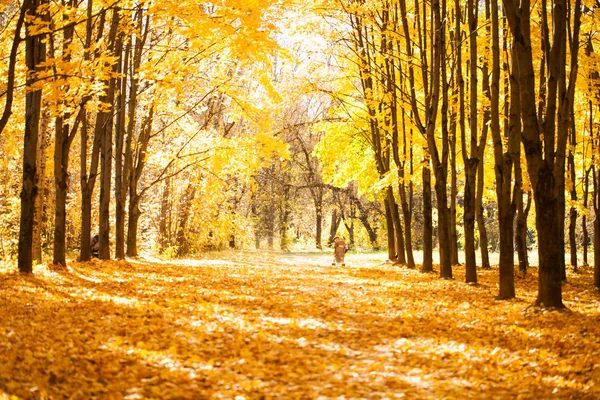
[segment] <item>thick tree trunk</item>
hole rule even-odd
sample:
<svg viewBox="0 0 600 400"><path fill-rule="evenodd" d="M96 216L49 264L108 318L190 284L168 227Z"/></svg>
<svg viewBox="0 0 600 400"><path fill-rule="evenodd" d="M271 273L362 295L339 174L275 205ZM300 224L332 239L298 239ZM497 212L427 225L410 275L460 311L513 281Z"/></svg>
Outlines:
<svg viewBox="0 0 600 400"><path fill-rule="evenodd" d="M449 209L447 205L446 180L442 177L442 173L436 173L436 178L435 189L437 201L438 217L438 234L439 242L440 264L440 278L449 279L453 278L452 266L450 260L451 252L450 254L449 213Z"/></svg>
<svg viewBox="0 0 600 400"><path fill-rule="evenodd" d="M465 159L466 166L465 171L466 177L464 199L464 211L465 253L465 279L466 283L477 283L475 240L475 210L476 188L476 173L479 160L475 158Z"/></svg>
<svg viewBox="0 0 600 400"><path fill-rule="evenodd" d="M38 139L41 109L42 89L27 91L26 98L26 105L23 158L22 188L20 196L21 200L21 207L18 249L18 267L21 272L31 273L33 268L33 256L32 249L35 206L35 200L38 193L38 188L36 184L36 170ZM37 66L44 60L45 50L41 35L33 36L30 31L30 22L26 22L26 41L25 55L27 70L27 88L34 83ZM29 0L27 14L35 16L38 8L43 2L39 0Z"/></svg>
<svg viewBox="0 0 600 400"><path fill-rule="evenodd" d="M538 294L535 305L550 307L563 308L561 287L562 283L562 272L560 266L560 258L564 256L560 244L563 240L563 236L556 222L558 200L555 194L556 184L552 168L544 165L539 169L538 181L535 187L536 225L538 236L539 273Z"/></svg>
<svg viewBox="0 0 600 400"><path fill-rule="evenodd" d="M564 308L562 301L562 274L561 265L564 261L563 236L563 232L559 231L556 219L559 212L559 201L558 191L561 185L561 175L564 175L564 159L567 138L563 129L555 130L558 84L565 71L562 54L566 50L564 44L567 17L565 0L554 0L552 14L553 35L552 46L548 46L543 49L548 61L547 95L543 96L546 101L545 116L538 115L536 104L538 97L535 90L535 77L531 41L531 32L529 8L530 2L526 0L518 4L513 0L503 0L504 7L514 40L513 54L517 60L519 73L519 96L521 103L521 119L523 124L522 139L527 159L527 166L532 184L536 207L536 226L538 233L539 275L539 289L536 305L549 307ZM542 9L542 15L546 15L546 10Z"/></svg>
<svg viewBox="0 0 600 400"><path fill-rule="evenodd" d="M398 205L395 200L395 198L392 187L390 185L387 189L387 200L392 211L392 215L394 228L395 238L395 243L396 253L395 262L401 264L406 264L405 246L403 229L402 226Z"/></svg>

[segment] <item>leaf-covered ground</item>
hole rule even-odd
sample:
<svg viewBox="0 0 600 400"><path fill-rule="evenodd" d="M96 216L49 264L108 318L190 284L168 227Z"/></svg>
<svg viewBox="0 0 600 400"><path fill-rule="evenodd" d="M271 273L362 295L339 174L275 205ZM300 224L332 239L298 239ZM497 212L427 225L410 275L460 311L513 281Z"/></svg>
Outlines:
<svg viewBox="0 0 600 400"><path fill-rule="evenodd" d="M312 398L503 399L600 399L600 296L592 287L591 271L569 275L569 283L564 286L564 299L569 311L559 312L530 308L537 290L536 271L517 279L517 300L495 301L497 270L479 271L480 285L463 284L463 269L456 266L453 282L402 267L381 263L383 256L349 256L349 267L329 267L330 255L307 256L249 252L215 255L210 259L173 263L149 261L71 263L65 272L38 266L33 276L23 276L6 267L0 268L0 398L98 399L199 399Z"/></svg>

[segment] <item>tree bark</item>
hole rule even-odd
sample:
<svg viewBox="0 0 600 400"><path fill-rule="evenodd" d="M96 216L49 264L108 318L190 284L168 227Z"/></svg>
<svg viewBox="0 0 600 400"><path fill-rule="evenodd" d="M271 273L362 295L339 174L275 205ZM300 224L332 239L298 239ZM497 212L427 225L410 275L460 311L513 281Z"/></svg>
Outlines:
<svg viewBox="0 0 600 400"><path fill-rule="evenodd" d="M36 182L36 169L39 126L41 110L42 88L29 90L26 95L26 105L23 158L22 189L20 194L21 202L21 208L18 250L18 267L21 272L32 273L33 269L33 256L32 249L35 208L35 200L38 193L38 188ZM42 40L43 36L31 34L32 22L26 21L25 56L27 71L27 87L31 88L36 80L35 74L38 69L38 65L45 60L45 47ZM26 13L33 18L37 17L38 7L44 4L44 0L30 0L27 4Z"/></svg>
<svg viewBox="0 0 600 400"><path fill-rule="evenodd" d="M37 167L36 172L36 178L39 194L36 198L33 238L32 249L32 253L33 261L41 263L43 260L43 254L42 250L45 215L48 193L46 178L47 161L46 156L49 140L48 133L48 129L50 117L48 108L41 116L40 130L38 142Z"/></svg>
<svg viewBox="0 0 600 400"><path fill-rule="evenodd" d="M80 179L81 201L81 226L80 249L80 261L89 261L91 257L91 253L90 244L92 236L92 203L93 193L97 176L99 160L99 155L103 125L105 122L106 115L103 111L97 114L93 138L89 169L88 168L88 142L89 138L88 129L88 116L85 107L82 107L82 120L80 132L81 143L80 148ZM92 57L91 46L93 31L92 16L93 6L93 2L89 0L87 9L86 32L84 58L88 62ZM106 16L105 9L100 15L98 26L104 27ZM97 34L96 41L99 42L103 35L103 29L99 29ZM99 100L106 102L106 96L102 95ZM99 48L94 53L97 57L99 54ZM103 84L108 87L108 81L104 81Z"/></svg>
<svg viewBox="0 0 600 400"><path fill-rule="evenodd" d="M542 133L536 105L535 78L531 43L530 10L530 1L524 0L519 4L514 0L503 0L508 21L513 37L514 50L519 72L519 95L521 103L521 118L523 125L522 139L527 160L527 166L533 189L536 208L536 226L538 233L539 272L538 295L535 304L540 306L563 308L561 283L562 285L561 257L564 263L564 251L561 252L563 237L556 221L559 205L558 192L560 181L560 173L564 174L564 164L561 160L566 149L566 137L562 137L561 128L557 136L555 121L558 83L561 75L565 73L565 65L561 64L563 48L563 39L566 29L566 9L564 0L554 0L552 18L553 32L553 45L544 53L548 61L547 100ZM547 12L543 8L542 15Z"/></svg>
<svg viewBox="0 0 600 400"><path fill-rule="evenodd" d="M433 272L433 233L432 210L431 176L429 168L426 166L422 170L423 198L423 264L420 272Z"/></svg>

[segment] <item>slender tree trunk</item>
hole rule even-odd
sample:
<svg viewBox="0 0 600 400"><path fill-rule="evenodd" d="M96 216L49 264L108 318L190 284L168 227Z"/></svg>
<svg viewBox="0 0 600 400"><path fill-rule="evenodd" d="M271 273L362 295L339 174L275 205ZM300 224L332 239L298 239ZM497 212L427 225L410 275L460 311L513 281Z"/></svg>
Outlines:
<svg viewBox="0 0 600 400"><path fill-rule="evenodd" d="M392 215L395 235L395 245L396 253L395 262L399 264L406 264L405 248L404 235L402 227L398 205L395 200L395 198L392 187L388 185L387 192L387 200L392 211Z"/></svg>
<svg viewBox="0 0 600 400"><path fill-rule="evenodd" d="M107 93L107 101L111 106L111 113L105 116L105 124L102 129L100 168L100 176L101 180L100 189L99 212L99 227L100 245L98 257L103 260L110 260L110 204L111 196L113 144L113 116L112 109L114 105L116 86L116 78L110 78ZM115 47L120 17L120 9L116 6L113 10L109 39L112 44L110 51L116 56L120 58L121 54L116 54ZM117 68L116 63L113 67L113 71L116 72Z"/></svg>
<svg viewBox="0 0 600 400"><path fill-rule="evenodd" d="M80 150L81 223L80 254L80 261L89 261L91 257L91 253L90 244L92 236L92 200L98 169L101 134L105 120L105 113L100 111L97 115L94 131L90 163L88 172L88 116L85 107L82 107L82 120L80 132L81 143ZM87 8L86 29L86 34L84 54L84 59L88 61L92 58L91 46L93 31L92 16L93 6L93 2L89 0ZM105 11L100 14L99 22L99 26L104 26L106 15ZM99 29L96 39L97 43L101 40L103 33L103 29ZM106 101L106 96L101 96L102 102ZM96 50L96 55L98 55L99 50ZM108 85L107 80L103 84Z"/></svg>
<svg viewBox="0 0 600 400"><path fill-rule="evenodd" d="M161 211L159 219L159 247L161 252L164 252L170 244L170 211L172 206L171 203L171 179L167 171L167 177L163 183L163 189L161 199Z"/></svg>
<svg viewBox="0 0 600 400"><path fill-rule="evenodd" d="M0 118L0 134L2 133L7 124L12 113L12 107L14 99L15 71L19 47L22 40L21 35L22 28L24 23L26 14L34 12L40 0L24 0L17 19L15 31L10 53L8 57L8 69L6 77L5 106L1 117Z"/></svg>
<svg viewBox="0 0 600 400"><path fill-rule="evenodd" d="M284 251L290 251L290 240L288 234L291 211L290 206L290 191L289 186L285 186L284 191L282 195L282 200L279 209L279 221L280 225L279 229L280 245L280 249Z"/></svg>
<svg viewBox="0 0 600 400"><path fill-rule="evenodd" d="M456 147L456 123L451 121L450 136L450 171L451 175L450 204L450 220L455 222L450 225L451 247L451 261L452 265L460 265L458 247L458 233L456 221L457 221L457 199L458 195L457 172L457 167L456 158L457 154ZM456 120L456 115L453 115L452 121Z"/></svg>
<svg viewBox="0 0 600 400"><path fill-rule="evenodd" d="M372 226L369 220L369 213L362 204L360 200L353 196L352 200L356 205L358 209L359 213L359 218L367 233L369 237L370 245L374 248L372 249L378 250L378 246L377 242L378 238L377 236L377 232ZM335 235L334 231L330 236L329 247L333 242L333 238ZM332 216L332 228L333 230L335 220ZM337 230L337 226L335 226L335 230ZM339 226L339 219L337 223ZM334 208L334 214L336 211Z"/></svg>
<svg viewBox="0 0 600 400"><path fill-rule="evenodd" d="M467 0L467 9L469 29L470 56L469 65L470 114L469 121L470 139L468 148L464 130L461 135L462 141L462 151L465 170L464 214L465 248L465 279L467 283L477 283L475 244L475 216L476 194L478 163L479 165L477 140L478 124L478 118L477 99L478 95L477 62L477 20L476 13L477 9L476 0Z"/></svg>
<svg viewBox="0 0 600 400"><path fill-rule="evenodd" d="M62 117L58 117L55 122L55 131L54 164L55 190L54 236L53 265L60 265L66 268L66 207L68 191L69 143L68 139L70 127L68 124L64 125L64 121Z"/></svg>
<svg viewBox="0 0 600 400"><path fill-rule="evenodd" d="M141 124L140 131L137 141L137 150L135 158L135 162L130 172L130 178L128 179L129 187L129 222L127 232L126 256L133 257L138 256L137 241L138 222L141 214L139 204L144 193L149 188L147 187L138 193L138 185L146 164L147 154L147 149L151 136L154 120L155 104L152 102L149 106L148 113Z"/></svg>
<svg viewBox="0 0 600 400"><path fill-rule="evenodd" d="M489 242L484 213L485 209L483 205L483 197L485 176L484 173L484 163L480 162L478 166L477 183L477 188L475 204L476 218L477 225L479 232L479 243L482 261L481 264L482 269L490 269L491 267L489 257ZM483 160L483 156L479 159Z"/></svg>
<svg viewBox="0 0 600 400"><path fill-rule="evenodd" d="M522 171L520 157L514 160L515 175L514 200L516 207L516 211L517 215L516 220L516 228L515 239L517 248L519 269L524 275L527 271L528 263L528 253L526 230L527 232L526 216L524 207L522 185Z"/></svg>
<svg viewBox="0 0 600 400"><path fill-rule="evenodd" d="M600 289L600 216L600 197L599 193L600 189L600 171L596 170L596 166L592 166L593 190L593 205L595 216L593 225L594 229L594 237L593 241L594 253L594 283L595 287Z"/></svg>
<svg viewBox="0 0 600 400"><path fill-rule="evenodd" d="M332 213L330 231L328 242L328 246L331 246L333 243L339 226L341 221L341 219L338 215L338 210L334 209Z"/></svg>
<svg viewBox="0 0 600 400"><path fill-rule="evenodd" d="M423 221L424 219L423 228L423 263L421 272L433 272L433 232L432 209L431 177L429 167L424 167L422 172L423 178Z"/></svg>
<svg viewBox="0 0 600 400"><path fill-rule="evenodd" d="M455 113L458 120L458 126L461 138L465 137L465 120L466 116L465 107L465 83L463 75L462 47L463 37L461 25L464 19L461 10L461 5L459 0L454 0L455 19L454 36L454 50L456 55L455 82L456 87L455 92ZM452 161L454 165L454 169L456 168L456 160L457 154L456 147L456 143L459 138L455 127L453 131L453 136L451 144ZM453 183L451 190L452 199L454 202L458 194L457 192L456 183ZM457 219L456 212L451 217L455 220ZM458 249L456 256L458 260ZM453 181L457 178L453 176ZM453 171L453 175L457 172ZM454 234L457 235L456 231Z"/></svg>
<svg viewBox="0 0 600 400"><path fill-rule="evenodd" d="M587 213L583 213L582 218L582 222L583 258L583 266L586 267L588 266L588 253L589 235L587 225ZM584 210L588 210L589 185L589 175L592 168L586 168L584 176L584 183L583 204Z"/></svg>
<svg viewBox="0 0 600 400"><path fill-rule="evenodd" d="M187 240L187 228L191 212L191 206L196 194L196 186L190 183L186 188L180 202L177 220L177 231L176 238L178 250L178 255L186 255L189 251L189 244ZM138 201L137 192L130 190L130 195L129 210L130 220L128 232L128 238L127 255L131 257L137 256L137 224L131 224L132 218L139 218L140 214L138 206Z"/></svg>
<svg viewBox="0 0 600 400"><path fill-rule="evenodd" d="M36 179L38 187L38 192L40 195L36 197L34 228L33 234L32 253L33 261L39 263L43 262L42 243L43 225L45 217L45 210L47 202L47 196L46 167L47 163L46 158L46 152L49 140L48 133L48 129L50 117L49 111L47 107L41 118L40 130L40 134L38 142L37 169Z"/></svg>
<svg viewBox="0 0 600 400"><path fill-rule="evenodd" d="M571 150L569 152L568 162L570 178L569 191L570 191L571 205L569 215L569 238L570 258L571 264L575 272L578 270L577 249L576 232L578 215L576 207L573 205L578 201L576 186L577 177L576 172L574 150L576 147L576 134L575 127L571 125L571 133L570 137L571 143ZM574 111L572 107L570 113L573 115Z"/></svg>
<svg viewBox="0 0 600 400"><path fill-rule="evenodd" d="M316 248L320 250L323 248L322 243L322 234L323 216L322 203L322 199L314 199L315 203L316 215Z"/></svg>
<svg viewBox="0 0 600 400"><path fill-rule="evenodd" d="M388 255L388 259L395 262L396 258L396 237L395 233L393 216L391 207L387 198L387 192L386 194L386 198L384 201L385 206L386 222L387 231Z"/></svg>
<svg viewBox="0 0 600 400"><path fill-rule="evenodd" d="M120 77L117 81L118 92L117 103L115 129L115 237L115 258L120 259L125 259L125 231L127 188L127 181L128 177L124 171L125 158L124 157L125 139L127 135L126 127L127 82L129 67L129 56L131 52L131 43L128 42L122 56L123 62L118 64L118 73ZM122 52L122 40L120 38L116 47L119 54ZM159 240L161 248L166 237L161 234ZM161 222L165 216L161 215Z"/></svg>
<svg viewBox="0 0 600 400"><path fill-rule="evenodd" d="M481 256L481 265L482 269L490 269L488 245L488 236L485 221L483 202L483 197L485 178L484 163L488 134L489 125L491 124L491 110L489 105L484 108L480 140L477 151L477 156L479 160L476 178L475 216L479 233L479 240ZM491 90L489 77L490 73L490 63L488 59L484 57L482 69L482 89L487 99L491 101ZM486 27L486 40L492 41L491 24L491 9L490 0L485 1Z"/></svg>

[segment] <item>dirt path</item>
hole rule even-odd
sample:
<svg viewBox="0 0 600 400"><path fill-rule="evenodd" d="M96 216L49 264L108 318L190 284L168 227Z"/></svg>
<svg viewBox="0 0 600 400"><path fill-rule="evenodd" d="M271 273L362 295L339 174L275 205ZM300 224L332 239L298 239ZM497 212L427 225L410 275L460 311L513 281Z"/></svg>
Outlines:
<svg viewBox="0 0 600 400"><path fill-rule="evenodd" d="M0 397L14 395L24 398L75 399L200 399L204 398L243 399L282 398L323 399L394 398L417 399L592 399L600 397L600 369L595 364L600 357L599 298L589 285L590 273L570 277L570 284L565 286L565 301L572 311L559 313L527 308L535 296L536 279L534 275L518 280L518 299L506 302L494 301L497 270L481 272L479 286L462 284L462 271L456 267L456 280L450 281L385 263L384 254L351 255L348 267L332 267L330 254L289 254L246 252L207 255L205 259L174 262L147 261L72 263L69 271L52 271L39 266L32 278L0 270L0 356Z"/></svg>

